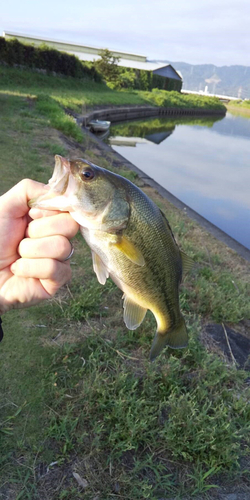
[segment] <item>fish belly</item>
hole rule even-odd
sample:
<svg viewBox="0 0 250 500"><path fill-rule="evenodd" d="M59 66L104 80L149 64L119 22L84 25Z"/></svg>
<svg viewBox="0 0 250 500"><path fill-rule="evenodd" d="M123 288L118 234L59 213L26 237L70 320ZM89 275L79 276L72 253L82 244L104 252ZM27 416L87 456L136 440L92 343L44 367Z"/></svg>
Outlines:
<svg viewBox="0 0 250 500"><path fill-rule="evenodd" d="M98 255L106 271L106 275L110 277L113 281L123 292L125 297L127 297L135 304L146 310L149 309L154 315L156 319L158 327L158 331L165 331L170 328L171 320L167 307L166 295L162 291L162 283L159 288L157 281L157 277L152 276L152 272L148 265L140 266L132 262L113 245L114 239L113 235L107 235L100 232L87 230L83 228L81 231L87 243L93 252Z"/></svg>

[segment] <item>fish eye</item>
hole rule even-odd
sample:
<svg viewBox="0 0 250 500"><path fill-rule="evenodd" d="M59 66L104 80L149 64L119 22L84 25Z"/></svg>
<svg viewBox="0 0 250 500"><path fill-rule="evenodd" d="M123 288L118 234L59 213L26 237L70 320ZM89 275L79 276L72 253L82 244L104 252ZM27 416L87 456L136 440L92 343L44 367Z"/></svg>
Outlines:
<svg viewBox="0 0 250 500"><path fill-rule="evenodd" d="M95 175L94 171L91 169L90 168L83 170L80 174L80 175L83 181L88 181L93 179Z"/></svg>

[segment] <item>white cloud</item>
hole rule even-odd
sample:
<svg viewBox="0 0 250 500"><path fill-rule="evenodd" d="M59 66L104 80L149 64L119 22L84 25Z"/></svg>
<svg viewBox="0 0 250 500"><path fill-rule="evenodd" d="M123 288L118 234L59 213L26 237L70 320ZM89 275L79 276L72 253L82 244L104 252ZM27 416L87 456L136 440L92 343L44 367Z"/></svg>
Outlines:
<svg viewBox="0 0 250 500"><path fill-rule="evenodd" d="M10 3L4 3L1 9L0 29L23 31L34 34L80 42L143 53L151 58L185 61L192 63L211 63L219 65L241 64L250 65L249 52L250 36L249 32L250 18L250 5L248 0L208 0L204 2L196 0L180 0L176 2L161 0L150 1L146 0L130 0L120 3L112 0L89 2L77 0L60 0L37 2L29 0L14 0Z"/></svg>

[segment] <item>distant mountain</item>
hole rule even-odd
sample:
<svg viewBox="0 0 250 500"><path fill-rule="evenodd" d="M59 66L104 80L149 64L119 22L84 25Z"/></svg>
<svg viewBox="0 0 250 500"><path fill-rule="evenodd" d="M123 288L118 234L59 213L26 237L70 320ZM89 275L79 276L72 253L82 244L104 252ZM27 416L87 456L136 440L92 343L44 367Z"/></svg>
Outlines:
<svg viewBox="0 0 250 500"><path fill-rule="evenodd" d="M202 90L204 91L206 86L208 87L208 93L225 94L234 97L238 97L250 99L250 67L237 65L231 66L226 66L218 67L212 64L194 65L182 62L159 61L162 62L171 64L175 69L181 73L183 80L183 88L189 90L197 91Z"/></svg>

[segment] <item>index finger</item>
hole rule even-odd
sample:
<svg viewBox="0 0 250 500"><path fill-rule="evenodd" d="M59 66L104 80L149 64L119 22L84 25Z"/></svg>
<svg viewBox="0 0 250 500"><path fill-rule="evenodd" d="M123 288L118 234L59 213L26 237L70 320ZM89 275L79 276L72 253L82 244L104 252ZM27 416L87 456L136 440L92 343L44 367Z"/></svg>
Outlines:
<svg viewBox="0 0 250 500"><path fill-rule="evenodd" d="M65 213L60 212L59 214L49 217L45 217L33 220L29 224L26 231L26 237L35 238L40 238L48 236L57 235L61 235L66 237L69 239L73 237L78 232L79 226L69 213L63 212Z"/></svg>
<svg viewBox="0 0 250 500"><path fill-rule="evenodd" d="M31 208L29 211L29 215L31 219L38 219L44 217L49 217L53 215L56 215L63 212L59 211L55 210L56 211L42 209L36 208Z"/></svg>
<svg viewBox="0 0 250 500"><path fill-rule="evenodd" d="M23 179L6 193L0 197L0 213L2 217L7 218L17 218L22 217L28 213L29 209L28 203L30 199L35 198L47 192L49 188L49 186L43 184L29 179Z"/></svg>

